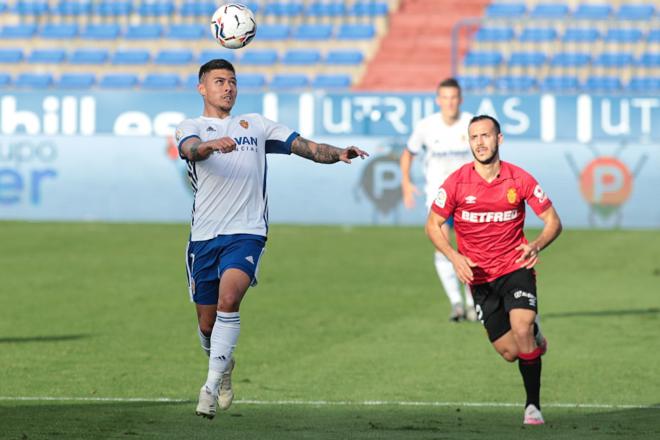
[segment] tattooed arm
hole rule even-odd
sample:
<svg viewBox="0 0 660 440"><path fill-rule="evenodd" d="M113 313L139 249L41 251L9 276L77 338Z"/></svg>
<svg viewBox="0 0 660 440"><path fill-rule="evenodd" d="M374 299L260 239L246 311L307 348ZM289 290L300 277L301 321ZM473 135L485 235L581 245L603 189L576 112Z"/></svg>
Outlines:
<svg viewBox="0 0 660 440"><path fill-rule="evenodd" d="M313 161L319 163L331 164L340 161L351 163L351 159L358 157L363 158L369 155L355 146L348 147L344 149L321 143L317 143L313 141L306 139L299 135L291 144L291 152L299 156Z"/></svg>
<svg viewBox="0 0 660 440"><path fill-rule="evenodd" d="M202 161L208 158L213 152L218 151L222 153L228 153L234 150L236 146L235 141L229 137L225 137L205 142L203 142L197 137L186 140L180 147L181 155L191 161Z"/></svg>

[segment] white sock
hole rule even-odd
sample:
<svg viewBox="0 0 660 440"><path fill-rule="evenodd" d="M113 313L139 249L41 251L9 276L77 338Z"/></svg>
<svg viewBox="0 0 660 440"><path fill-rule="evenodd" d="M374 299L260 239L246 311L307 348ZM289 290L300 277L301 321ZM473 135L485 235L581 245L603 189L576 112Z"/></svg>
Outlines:
<svg viewBox="0 0 660 440"><path fill-rule="evenodd" d="M464 284L465 299L465 303L467 307L474 307L474 301L471 290L468 284Z"/></svg>
<svg viewBox="0 0 660 440"><path fill-rule="evenodd" d="M239 312L233 312L227 313L219 311L212 331L209 362L209 367L207 379L205 386L213 393L217 395L217 390L223 373L227 368L231 359L234 348L235 349L240 330L240 317Z"/></svg>
<svg viewBox="0 0 660 440"><path fill-rule="evenodd" d="M444 289L452 305L458 304L462 305L462 297L459 288L459 284L452 264L441 252L435 252L435 267Z"/></svg>
<svg viewBox="0 0 660 440"><path fill-rule="evenodd" d="M205 335L204 334L198 326L198 334L200 341L201 346L207 356L210 356L211 338Z"/></svg>

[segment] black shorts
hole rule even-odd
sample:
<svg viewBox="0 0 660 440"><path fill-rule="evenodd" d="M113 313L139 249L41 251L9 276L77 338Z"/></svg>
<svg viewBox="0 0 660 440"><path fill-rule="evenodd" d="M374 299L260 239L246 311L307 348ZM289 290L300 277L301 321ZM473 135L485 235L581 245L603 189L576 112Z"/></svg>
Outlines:
<svg viewBox="0 0 660 440"><path fill-rule="evenodd" d="M493 342L502 336L511 329L509 318L509 313L511 309L519 308L537 311L536 275L534 270L522 268L504 275L488 283L470 286L474 300L478 319L484 324L490 341Z"/></svg>

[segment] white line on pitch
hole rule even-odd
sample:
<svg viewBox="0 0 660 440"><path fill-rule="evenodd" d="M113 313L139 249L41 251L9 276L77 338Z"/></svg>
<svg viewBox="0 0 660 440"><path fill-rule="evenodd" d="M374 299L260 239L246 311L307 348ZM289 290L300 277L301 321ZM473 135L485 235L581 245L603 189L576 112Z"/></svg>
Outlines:
<svg viewBox="0 0 660 440"><path fill-rule="evenodd" d="M236 400L235 404L260 405L271 405L282 406L289 405L312 406L399 406L462 407L521 407L522 403L492 402L449 402L427 401L332 401L318 400L314 401L298 400ZM112 397L52 397L42 396L28 397L20 396L16 397L6 396L0 396L0 401L75 401L98 402L121 402L128 403L132 402L155 403L189 403L194 401L188 399L160 398L148 398L136 397L132 398ZM609 404L587 403L544 403L543 407L566 408L601 409L660 409L660 405Z"/></svg>

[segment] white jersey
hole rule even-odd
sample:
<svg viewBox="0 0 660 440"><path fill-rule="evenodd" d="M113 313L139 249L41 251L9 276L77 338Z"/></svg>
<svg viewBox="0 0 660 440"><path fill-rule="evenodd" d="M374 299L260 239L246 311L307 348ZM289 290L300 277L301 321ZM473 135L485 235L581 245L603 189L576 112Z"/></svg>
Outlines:
<svg viewBox="0 0 660 440"><path fill-rule="evenodd" d="M455 123L451 125L447 125L442 118L441 113L434 113L421 120L415 127L408 141L407 148L414 155L424 152L424 172L426 180L425 190L428 207L436 196L439 188L450 174L466 163L471 161L472 157L468 139L468 126L472 115L463 112Z"/></svg>
<svg viewBox="0 0 660 440"><path fill-rule="evenodd" d="M182 157L187 163L189 179L194 193L191 228L191 242L212 239L219 235L240 234L252 234L266 236L268 225L268 206L266 188L266 176L267 170L266 153L291 154L291 144L298 134L287 127L265 118L258 114L246 114L238 116L230 116L224 119L205 117L183 120L176 129L176 138L179 149L184 141L195 136L203 142L227 136L232 137L237 144L236 150L225 154L215 151L205 160L193 162Z"/></svg>

